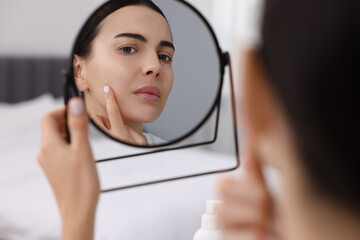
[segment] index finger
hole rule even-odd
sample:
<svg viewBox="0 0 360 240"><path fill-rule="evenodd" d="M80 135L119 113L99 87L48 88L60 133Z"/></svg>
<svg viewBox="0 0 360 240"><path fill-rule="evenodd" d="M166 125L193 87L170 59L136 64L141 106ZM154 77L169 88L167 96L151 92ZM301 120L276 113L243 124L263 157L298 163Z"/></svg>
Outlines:
<svg viewBox="0 0 360 240"><path fill-rule="evenodd" d="M114 133L122 135L126 133L126 129L117 103L116 100L115 96L112 90L109 86L105 86L104 89L105 101L106 105L106 109L109 119L111 127L111 131Z"/></svg>

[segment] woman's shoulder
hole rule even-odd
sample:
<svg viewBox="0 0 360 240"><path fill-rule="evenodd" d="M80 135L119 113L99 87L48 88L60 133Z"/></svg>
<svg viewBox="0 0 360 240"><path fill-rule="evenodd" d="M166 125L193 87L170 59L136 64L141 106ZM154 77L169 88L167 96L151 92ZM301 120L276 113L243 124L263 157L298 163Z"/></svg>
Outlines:
<svg viewBox="0 0 360 240"><path fill-rule="evenodd" d="M148 145L158 145L166 143L166 141L162 139L161 138L156 136L149 133L145 133L145 132L143 133L146 138L146 139L148 143Z"/></svg>

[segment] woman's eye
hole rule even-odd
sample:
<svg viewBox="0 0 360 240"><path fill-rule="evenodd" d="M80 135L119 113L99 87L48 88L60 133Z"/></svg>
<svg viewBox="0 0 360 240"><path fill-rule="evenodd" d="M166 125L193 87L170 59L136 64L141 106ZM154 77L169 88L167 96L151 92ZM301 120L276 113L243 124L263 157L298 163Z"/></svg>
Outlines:
<svg viewBox="0 0 360 240"><path fill-rule="evenodd" d="M157 57L162 61L167 62L171 62L172 61L171 57L167 55L162 54Z"/></svg>
<svg viewBox="0 0 360 240"><path fill-rule="evenodd" d="M121 51L127 54L131 54L136 53L136 49L132 47L123 47L119 49L121 50L119 51Z"/></svg>

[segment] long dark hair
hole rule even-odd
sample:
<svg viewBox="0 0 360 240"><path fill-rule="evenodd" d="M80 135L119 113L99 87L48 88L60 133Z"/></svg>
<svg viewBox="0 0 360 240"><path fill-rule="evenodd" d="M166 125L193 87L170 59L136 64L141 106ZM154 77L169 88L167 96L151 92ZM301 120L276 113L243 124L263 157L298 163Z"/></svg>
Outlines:
<svg viewBox="0 0 360 240"><path fill-rule="evenodd" d="M91 54L91 50L93 42L95 38L99 32L101 28L101 22L109 15L119 9L128 6L134 5L138 5L145 6L157 12L163 16L167 20L161 9L150 0L111 0L106 2L102 5L94 12L90 16L87 20L82 27L75 40L72 51L70 57L70 62L69 71L67 71L65 93L64 91L65 99L65 104L69 100L72 95L78 95L74 78L73 59L75 54L79 56L79 57L86 58Z"/></svg>
<svg viewBox="0 0 360 240"><path fill-rule="evenodd" d="M330 198L359 208L360 198L360 169L359 156L360 94L359 90L360 72L360 0L266 0L262 31L262 44L259 54L264 66L268 81L281 102L290 123L295 133L298 149L302 156L303 164L314 187Z"/></svg>

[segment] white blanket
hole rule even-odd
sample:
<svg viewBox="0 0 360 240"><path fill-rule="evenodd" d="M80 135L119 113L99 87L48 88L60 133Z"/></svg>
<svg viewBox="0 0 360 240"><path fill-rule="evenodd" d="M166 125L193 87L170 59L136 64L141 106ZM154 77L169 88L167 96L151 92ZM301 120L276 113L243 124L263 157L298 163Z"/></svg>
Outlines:
<svg viewBox="0 0 360 240"><path fill-rule="evenodd" d="M36 160L36 156L40 141L40 118L43 113L62 105L62 100L56 100L48 95L45 95L30 101L14 105L0 104L0 226L0 239L29 239L60 239L60 219L55 200L50 187ZM180 239L178 240L192 239L194 233L200 226L201 215L205 210L205 200L216 198L215 189L218 174L158 184L102 194L98 206L95 235L96 239L157 240ZM231 158L227 155L203 153L212 158ZM202 154L197 151L193 154Z"/></svg>

